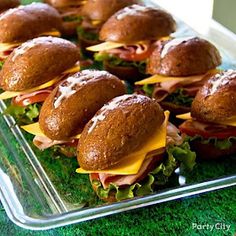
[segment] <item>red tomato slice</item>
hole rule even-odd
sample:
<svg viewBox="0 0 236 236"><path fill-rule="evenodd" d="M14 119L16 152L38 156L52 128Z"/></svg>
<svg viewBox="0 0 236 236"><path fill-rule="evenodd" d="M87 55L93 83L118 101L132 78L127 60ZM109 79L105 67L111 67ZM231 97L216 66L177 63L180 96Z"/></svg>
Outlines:
<svg viewBox="0 0 236 236"><path fill-rule="evenodd" d="M12 99L12 104L19 106L25 106L39 102L43 102L51 92L51 90L47 89L43 90L36 91L28 94L19 95Z"/></svg>
<svg viewBox="0 0 236 236"><path fill-rule="evenodd" d="M187 120L179 126L179 130L183 133L184 133L192 137L196 135L199 135L203 137L204 138L210 138L214 137L220 139L224 139L228 138L232 136L236 136L236 127L229 126L217 124L204 123L193 120Z"/></svg>

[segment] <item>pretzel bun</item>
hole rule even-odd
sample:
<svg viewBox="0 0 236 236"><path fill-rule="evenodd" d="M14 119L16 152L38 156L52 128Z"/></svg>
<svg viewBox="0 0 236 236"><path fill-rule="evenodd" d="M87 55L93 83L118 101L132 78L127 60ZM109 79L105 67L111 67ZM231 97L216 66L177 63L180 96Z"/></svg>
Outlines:
<svg viewBox="0 0 236 236"><path fill-rule="evenodd" d="M146 141L164 121L164 112L156 101L142 95L136 95L125 95L114 98L107 104L103 106L87 124L82 132L77 150L78 152L77 156L80 167L86 170L99 170L106 169L118 163L126 156L142 146Z"/></svg>
<svg viewBox="0 0 236 236"><path fill-rule="evenodd" d="M0 15L0 42L3 43L19 42L23 42L29 39L39 36L39 35L56 29L60 31L62 27L62 21L60 15L57 10L50 6L46 4L42 3L34 3L27 5L16 8L10 9L6 11Z"/></svg>
<svg viewBox="0 0 236 236"><path fill-rule="evenodd" d="M196 37L187 37L183 38L176 38L171 40L159 41L156 48L149 59L147 66L147 72L151 74L159 74L169 76L188 76L192 75L203 74L210 70L215 68L221 64L221 57L219 52L215 46L207 40Z"/></svg>
<svg viewBox="0 0 236 236"><path fill-rule="evenodd" d="M0 83L1 87L5 90L12 91L20 91L29 89L40 85L51 80L55 77L59 75L64 71L70 68L79 60L80 56L80 52L76 45L67 40L59 38L48 36L50 37L41 37L30 40L24 43L13 51L7 59L4 64L0 73Z"/></svg>
<svg viewBox="0 0 236 236"><path fill-rule="evenodd" d="M229 70L228 71L224 71L215 75L210 78L198 92L192 104L191 111L191 115L195 118L200 121L211 122L216 122L223 121L232 117L236 116L236 70Z"/></svg>
<svg viewBox="0 0 236 236"><path fill-rule="evenodd" d="M81 133L85 125L104 104L114 97L124 94L126 91L125 86L120 79L105 71L91 70L84 70L69 77L59 84L47 98L42 107L39 118L40 127L46 136L54 140L67 140L80 133Z"/></svg>
<svg viewBox="0 0 236 236"><path fill-rule="evenodd" d="M109 41L130 44L145 40L155 40L161 37L167 36L175 31L176 26L174 20L170 14L162 10L155 8L137 5L133 5L129 6L122 9L110 17L102 27L99 35L101 41Z"/></svg>

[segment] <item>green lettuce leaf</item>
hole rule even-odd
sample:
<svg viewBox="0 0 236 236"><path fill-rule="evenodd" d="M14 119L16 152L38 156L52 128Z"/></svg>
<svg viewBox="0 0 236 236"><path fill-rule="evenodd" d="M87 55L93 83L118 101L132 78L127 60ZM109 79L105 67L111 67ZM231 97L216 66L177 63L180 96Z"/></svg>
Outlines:
<svg viewBox="0 0 236 236"><path fill-rule="evenodd" d="M19 125L28 124L35 122L35 119L37 119L39 115L39 110L40 112L41 105L37 103L29 105L25 107L24 107L13 105L9 105L5 111L4 112L5 115L10 115L14 117Z"/></svg>
<svg viewBox="0 0 236 236"><path fill-rule="evenodd" d="M168 95L165 99L165 101L173 103L177 105L188 107L190 107L192 103L193 99L193 97L191 97L188 95L184 93L184 89L178 88L180 89L178 89L174 92Z"/></svg>
<svg viewBox="0 0 236 236"><path fill-rule="evenodd" d="M184 169L188 170L192 170L195 165L195 160L196 156L195 152L192 152L188 143L184 142L182 145L178 146L172 145L167 148L167 159L147 175L145 179L138 183L135 183L132 185L124 187L124 186L120 187L113 183L110 183L108 188L104 189L100 181L95 180L91 183L96 186L97 190L97 195L102 199L106 198L111 195L114 195L117 201L120 201L126 199L132 198L136 196L141 196L149 194L153 192L159 186L165 185L168 181L169 178L173 173L178 166L179 162Z"/></svg>
<svg viewBox="0 0 236 236"><path fill-rule="evenodd" d="M0 70L1 70L4 63L3 61L0 61Z"/></svg>
<svg viewBox="0 0 236 236"><path fill-rule="evenodd" d="M118 57L116 57L107 53L101 52L103 53L95 53L94 58L95 61L101 61L99 62L108 61L111 66L117 66L130 67L134 67L138 68L139 72L143 74L145 74L146 68L146 61L125 61L121 59Z"/></svg>
<svg viewBox="0 0 236 236"><path fill-rule="evenodd" d="M83 27L79 26L77 28L77 32L80 37L84 39L94 41L98 41L99 39L99 37L98 33L93 32L89 31L86 31Z"/></svg>
<svg viewBox="0 0 236 236"><path fill-rule="evenodd" d="M154 85L152 84L146 84L142 86L142 90L144 91L146 96L152 97L152 96L154 89Z"/></svg>
<svg viewBox="0 0 236 236"><path fill-rule="evenodd" d="M222 150L229 149L236 141L236 137L234 137L232 136L226 139L218 139L215 137L213 137L206 139L199 135L195 135L197 136L189 137L191 136L186 136L185 139L186 141L191 143L192 141L197 140L201 142L203 144L212 144L217 148L220 150Z"/></svg>
<svg viewBox="0 0 236 236"><path fill-rule="evenodd" d="M76 22L80 23L82 20L82 16L75 16L71 15L73 16L67 16L63 17L63 21L66 22Z"/></svg>

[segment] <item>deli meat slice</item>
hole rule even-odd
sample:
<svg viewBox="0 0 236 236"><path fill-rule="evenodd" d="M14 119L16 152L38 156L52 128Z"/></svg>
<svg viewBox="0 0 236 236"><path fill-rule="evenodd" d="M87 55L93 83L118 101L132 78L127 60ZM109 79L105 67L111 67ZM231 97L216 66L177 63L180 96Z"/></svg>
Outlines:
<svg viewBox="0 0 236 236"><path fill-rule="evenodd" d="M68 141L56 140L52 140L47 137L39 136L35 136L33 140L34 145L39 149L42 150L44 150L55 145L59 144L68 143Z"/></svg>

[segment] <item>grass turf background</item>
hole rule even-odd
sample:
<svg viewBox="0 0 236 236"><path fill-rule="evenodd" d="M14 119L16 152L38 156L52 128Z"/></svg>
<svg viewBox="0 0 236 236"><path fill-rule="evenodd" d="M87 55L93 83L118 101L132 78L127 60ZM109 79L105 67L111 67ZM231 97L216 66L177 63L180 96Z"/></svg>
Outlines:
<svg viewBox="0 0 236 236"><path fill-rule="evenodd" d="M236 187L226 189L217 191L201 195L160 204L157 205L135 210L81 223L45 231L32 231L23 229L13 224L7 217L3 208L0 212L0 235L15 235L19 236L24 235L45 236L50 235L55 235L59 236L66 235L185 235L189 236L200 235L236 235ZM193 223L201 225L207 224L214 225L218 223L226 224L231 226L229 231L219 230L214 229L213 231L207 230L199 230L191 228Z"/></svg>
<svg viewBox="0 0 236 236"><path fill-rule="evenodd" d="M18 236L25 235L43 236L52 235L128 235L194 235L236 235L236 187L234 187L193 197L165 203L141 209L135 210L98 219L73 225L46 231L31 231L23 229L13 224L7 217L3 208L0 209L0 235L4 236L7 235L11 236L14 235ZM191 228L193 223L201 225L207 224L214 225L217 223L221 223L231 225L230 229L228 232L221 230L199 230ZM23 0L22 3L27 3L31 0Z"/></svg>

